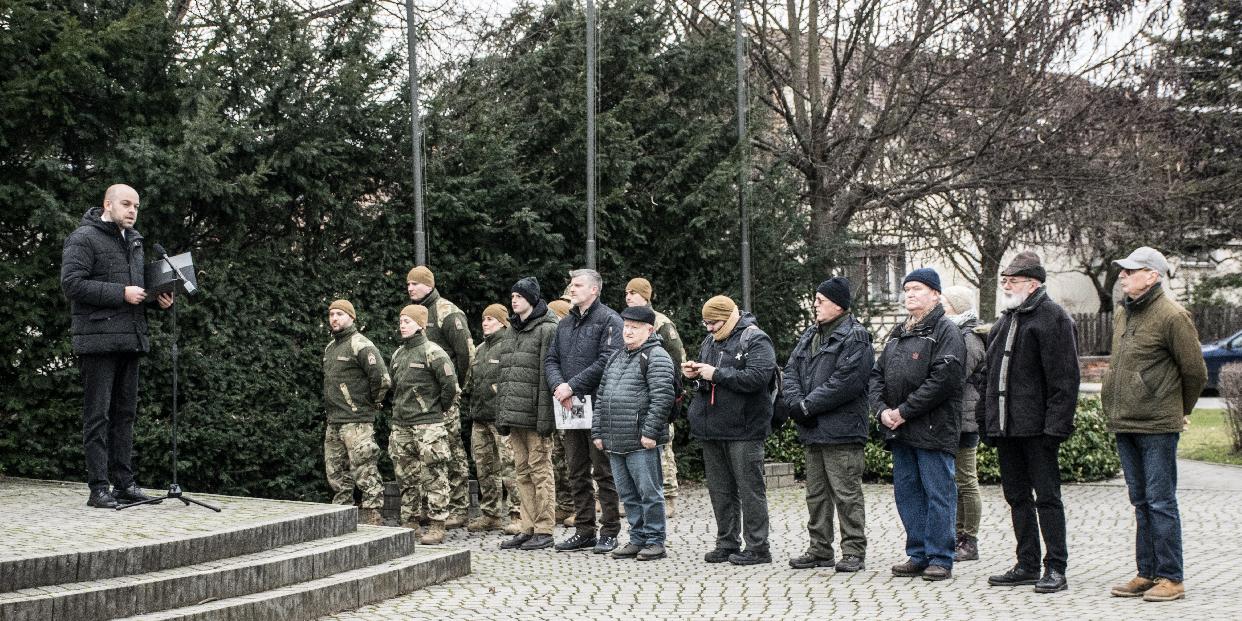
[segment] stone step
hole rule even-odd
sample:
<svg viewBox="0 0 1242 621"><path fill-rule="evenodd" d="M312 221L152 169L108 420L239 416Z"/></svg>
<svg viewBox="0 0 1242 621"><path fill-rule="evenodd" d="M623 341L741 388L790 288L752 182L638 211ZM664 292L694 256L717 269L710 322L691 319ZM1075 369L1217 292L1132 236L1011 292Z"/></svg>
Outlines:
<svg viewBox="0 0 1242 621"><path fill-rule="evenodd" d="M356 532L320 540L297 543L255 553L142 574L44 587L34 587L0 595L0 619L12 621L98 621L195 605L200 602L249 595L389 561L413 553L415 543L414 532L408 529L360 526Z"/></svg>
<svg viewBox="0 0 1242 621"><path fill-rule="evenodd" d="M170 620L205 621L302 621L357 608L470 574L470 552L466 550L451 550L438 547L420 546L415 553L380 564L335 574L330 576L250 595L207 602L193 606L132 617L130 621L165 621Z"/></svg>

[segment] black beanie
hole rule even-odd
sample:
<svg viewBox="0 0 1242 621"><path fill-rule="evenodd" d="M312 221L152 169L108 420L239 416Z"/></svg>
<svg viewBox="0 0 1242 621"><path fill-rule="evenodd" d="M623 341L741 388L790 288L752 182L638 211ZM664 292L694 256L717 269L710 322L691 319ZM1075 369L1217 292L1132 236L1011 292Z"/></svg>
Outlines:
<svg viewBox="0 0 1242 621"><path fill-rule="evenodd" d="M539 284L536 278L532 277L525 277L516 282L512 287L511 291L520 295L528 301L532 307L537 306L541 298Z"/></svg>
<svg viewBox="0 0 1242 621"><path fill-rule="evenodd" d="M850 284L848 279L844 277L834 277L822 282L818 287L816 291L820 294L840 307L844 310L849 310L851 301Z"/></svg>

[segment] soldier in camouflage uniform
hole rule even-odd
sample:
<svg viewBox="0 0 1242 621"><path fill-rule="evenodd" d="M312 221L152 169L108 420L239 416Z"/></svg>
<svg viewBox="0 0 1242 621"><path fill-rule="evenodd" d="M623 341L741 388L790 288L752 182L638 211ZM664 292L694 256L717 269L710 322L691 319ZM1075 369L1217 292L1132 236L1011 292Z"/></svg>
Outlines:
<svg viewBox="0 0 1242 621"><path fill-rule="evenodd" d="M552 460L554 472L556 495L556 501L555 520L567 526L573 526L575 522L575 514L566 466L563 438L563 432L558 430L553 436L553 449ZM561 298L547 303L549 309L553 311L559 320L567 316L572 306L569 300L569 292L567 287Z"/></svg>
<svg viewBox="0 0 1242 621"><path fill-rule="evenodd" d="M492 304L485 309L482 316L482 328L486 340L477 349L471 372L468 407L473 429L471 446L476 467L481 515L468 523L468 530L475 532L503 529L507 535L515 535L521 531L520 507L516 485L512 452L508 438L498 433L495 423L501 352L509 323L507 309L499 304ZM511 518L507 527L503 522L506 516ZM507 503L503 498L504 493L508 495Z"/></svg>
<svg viewBox="0 0 1242 621"><path fill-rule="evenodd" d="M662 448L662 468L666 509L666 518L673 518L675 502L679 489L676 460L673 448L674 427L670 422L668 426L669 440ZM661 337L663 346L673 360L675 370L679 369L686 359L685 349L673 322L663 313L655 312L656 320L655 326L657 335ZM650 302L653 297L653 287L647 279L639 277L631 280L626 284L625 297L627 306L650 306Z"/></svg>
<svg viewBox="0 0 1242 621"><path fill-rule="evenodd" d="M474 353L474 346L467 324L465 315L456 305L440 296L435 287L435 276L426 266L418 266L410 270L407 276L407 292L413 304L421 305L428 309L428 322L423 326L427 338L441 348L451 359L457 377L462 384L466 384ZM467 458L470 435L469 422L456 404L449 417L450 447L452 452L450 517L446 524L449 529L465 527L470 505L468 480L470 471Z"/></svg>
<svg viewBox="0 0 1242 621"><path fill-rule="evenodd" d="M456 409L459 391L455 369L447 353L428 339L423 328L428 322L428 309L419 305L408 305L401 310L398 328L403 341L391 358L394 396L389 452L401 491L401 518L404 526L415 528L424 493L427 501L429 523L419 542L426 545L441 544L445 537L445 524L450 515L450 487L449 472L451 467L450 430L448 419Z"/></svg>
<svg viewBox="0 0 1242 621"><path fill-rule="evenodd" d="M354 325L356 313L352 304L346 300L335 300L329 307L328 319L333 338L325 348L323 363L324 375L324 401L327 422L324 443L326 476L334 494L333 503L352 504L355 486L363 493L359 521L374 525L382 525L383 485L377 467L380 450L374 439L374 419L385 395L391 386L391 379L378 350L371 341L359 333Z"/></svg>

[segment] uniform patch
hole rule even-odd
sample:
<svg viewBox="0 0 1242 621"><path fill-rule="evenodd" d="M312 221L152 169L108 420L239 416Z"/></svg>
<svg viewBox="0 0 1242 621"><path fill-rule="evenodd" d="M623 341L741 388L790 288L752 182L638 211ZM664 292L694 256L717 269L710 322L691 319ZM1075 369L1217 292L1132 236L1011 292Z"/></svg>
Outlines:
<svg viewBox="0 0 1242 621"><path fill-rule="evenodd" d="M350 359L349 357L343 356L339 356L335 359L337 359L337 361L349 361Z"/></svg>
<svg viewBox="0 0 1242 621"><path fill-rule="evenodd" d="M491 364L499 364L499 360L497 359L489 359L487 362Z"/></svg>
<svg viewBox="0 0 1242 621"><path fill-rule="evenodd" d="M368 356L368 364L372 366L373 366L378 362L374 353L370 353Z"/></svg>
<svg viewBox="0 0 1242 621"><path fill-rule="evenodd" d="M409 365L410 368L421 368L419 369L425 368L425 364L420 362L410 362Z"/></svg>
<svg viewBox="0 0 1242 621"><path fill-rule="evenodd" d="M454 376L454 369L452 363L447 360L444 364L444 374L447 376Z"/></svg>
<svg viewBox="0 0 1242 621"><path fill-rule="evenodd" d="M463 328L460 318L455 317L454 320L454 324L457 330L462 330Z"/></svg>

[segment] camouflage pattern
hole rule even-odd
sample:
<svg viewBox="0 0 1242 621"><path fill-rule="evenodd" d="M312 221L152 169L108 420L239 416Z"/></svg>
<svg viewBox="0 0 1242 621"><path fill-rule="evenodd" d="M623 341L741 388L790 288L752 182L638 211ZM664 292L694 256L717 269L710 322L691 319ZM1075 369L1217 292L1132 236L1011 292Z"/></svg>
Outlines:
<svg viewBox="0 0 1242 621"><path fill-rule="evenodd" d="M377 466L380 449L374 438L373 423L330 423L326 426L324 445L325 466L328 483L334 493L333 504L353 505L355 486L362 491L361 507L365 509L380 509L383 504L383 485Z"/></svg>
<svg viewBox="0 0 1242 621"><path fill-rule="evenodd" d="M443 349L452 361L457 376L462 386L468 385L470 369L475 355L475 347L469 331L465 314L455 304L441 296L438 290L433 288L419 303L428 309L428 325L424 327L428 339ZM465 444L470 436L462 434L463 426L460 408L456 404L449 415L450 422L452 461L450 476L452 491L451 511L457 515L467 515L469 508L469 466Z"/></svg>
<svg viewBox="0 0 1242 621"><path fill-rule="evenodd" d="M686 359L685 349L674 324L664 313L656 312L656 333L661 337L663 346L673 360L675 372ZM676 460L673 448L674 428L669 424L669 441L662 446L662 469L664 485L664 494L667 499L677 497L679 489Z"/></svg>
<svg viewBox="0 0 1242 621"><path fill-rule="evenodd" d="M661 465L663 476L663 480L664 494L665 498L674 498L678 496L679 490L679 485L677 477L677 472L676 458L673 450L674 426L670 424L668 427L668 442L661 447L662 453Z"/></svg>
<svg viewBox="0 0 1242 621"><path fill-rule="evenodd" d="M450 511L453 515L464 516L468 515L470 505L469 486L469 470L465 449L463 445L460 409L459 404L455 404L446 416L445 422L449 431L448 443L450 451L449 478L451 490L450 495Z"/></svg>
<svg viewBox="0 0 1242 621"><path fill-rule="evenodd" d="M518 513L520 508L516 486L512 451L508 438L499 434L494 424L475 420L472 431L472 449L477 472L480 508L482 514L488 517L499 518ZM502 502L502 491L508 495L508 502Z"/></svg>
<svg viewBox="0 0 1242 621"><path fill-rule="evenodd" d="M323 398L328 423L373 423L385 395L393 383L380 353L370 340L358 332L355 325L333 334L333 338L325 348L323 360Z"/></svg>
<svg viewBox="0 0 1242 621"><path fill-rule="evenodd" d="M551 437L552 451L551 462L553 467L556 502L556 511L573 515L575 511L567 470L562 431L557 431Z"/></svg>
<svg viewBox="0 0 1242 621"><path fill-rule="evenodd" d="M419 331L404 339L402 344L393 354L390 365L394 385L392 422L408 426L444 422L446 413L455 411L460 395L458 380L452 361L442 348L430 341L423 332Z"/></svg>
<svg viewBox="0 0 1242 621"><path fill-rule="evenodd" d="M401 524L415 524L425 495L428 519L443 522L450 517L450 493L449 472L451 461L451 453L449 448L450 432L446 422L406 426L398 424L392 426L389 443L389 451L401 494Z"/></svg>

